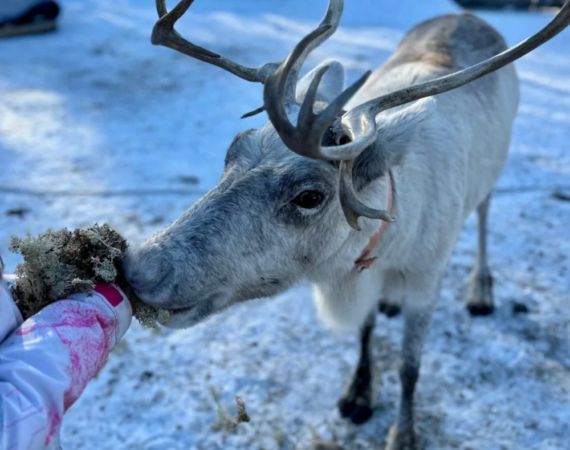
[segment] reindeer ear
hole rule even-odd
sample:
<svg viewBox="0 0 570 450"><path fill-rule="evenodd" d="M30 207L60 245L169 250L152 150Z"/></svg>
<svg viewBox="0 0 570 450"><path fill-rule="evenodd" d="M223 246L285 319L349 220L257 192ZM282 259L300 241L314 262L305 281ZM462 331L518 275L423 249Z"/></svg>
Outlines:
<svg viewBox="0 0 570 450"><path fill-rule="evenodd" d="M317 71L324 66L330 66L322 79L317 92L317 100L323 101L329 103L333 101L337 96L341 94L344 88L345 76L344 66L340 62L333 60L329 60L320 64L307 74L298 82L296 92L296 98L297 102L302 103L306 95L308 89Z"/></svg>
<svg viewBox="0 0 570 450"><path fill-rule="evenodd" d="M396 109L384 111L375 118L378 125L378 137L380 144L386 147L399 148L407 147L416 137L421 129L421 125L432 115L436 107L436 100L432 97L428 97Z"/></svg>
<svg viewBox="0 0 570 450"><path fill-rule="evenodd" d="M428 97L404 106L382 112L375 118L378 125L378 133L375 145L368 148L356 159L353 170L353 175L356 189L359 189L381 176L389 169L401 163L419 137L425 121L431 117L437 106L436 98Z"/></svg>

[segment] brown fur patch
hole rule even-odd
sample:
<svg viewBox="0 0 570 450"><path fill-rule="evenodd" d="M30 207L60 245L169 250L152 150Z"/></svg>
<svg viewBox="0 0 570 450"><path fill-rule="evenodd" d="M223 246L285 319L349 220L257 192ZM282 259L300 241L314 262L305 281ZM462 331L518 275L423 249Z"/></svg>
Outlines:
<svg viewBox="0 0 570 450"><path fill-rule="evenodd" d="M507 48L505 41L499 33L483 20L471 14L455 14L440 16L422 23L412 29L404 38L395 53L385 66L388 69L407 63L422 63L443 71L461 69L493 56L499 53Z"/></svg>

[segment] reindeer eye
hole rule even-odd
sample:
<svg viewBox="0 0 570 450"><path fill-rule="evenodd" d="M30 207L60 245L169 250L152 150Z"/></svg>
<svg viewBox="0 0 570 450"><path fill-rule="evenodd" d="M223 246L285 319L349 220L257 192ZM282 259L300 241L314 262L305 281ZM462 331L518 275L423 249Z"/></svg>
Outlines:
<svg viewBox="0 0 570 450"><path fill-rule="evenodd" d="M318 206L322 202L324 198L323 194L317 191L304 191L292 200L293 203L305 209L312 209Z"/></svg>

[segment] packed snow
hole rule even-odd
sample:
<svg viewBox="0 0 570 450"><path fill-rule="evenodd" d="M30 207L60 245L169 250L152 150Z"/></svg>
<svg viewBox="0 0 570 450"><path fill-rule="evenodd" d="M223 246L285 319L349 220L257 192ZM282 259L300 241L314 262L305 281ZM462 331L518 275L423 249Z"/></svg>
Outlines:
<svg viewBox="0 0 570 450"><path fill-rule="evenodd" d="M222 171L225 151L237 132L263 124L264 115L243 121L239 116L261 105L261 86L243 81L221 70L148 42L156 16L153 0L63 0L64 12L58 33L0 41L0 251L10 271L19 260L7 252L9 236L108 222L133 243L142 241L154 231L170 223L216 183ZM417 425L429 450L570 450L570 151L570 29L517 64L522 83L522 99L507 167L497 186L490 217L490 260L495 276L496 314L483 318L470 318L463 303L476 250L475 217L468 219L449 266L442 295L425 348L417 397ZM147 331L135 323L106 366L66 416L62 434L63 449L192 449L287 450L312 448L318 442L335 443L345 449L381 449L396 414L399 391L397 364L403 320L380 316L374 337L377 384L375 414L367 424L357 427L340 419L335 405L355 365L358 351L357 334L334 334L317 321L309 285L302 284L275 298L246 303L191 329ZM177 28L196 43L250 66L281 60L323 15L327 0L198 0ZM349 0L339 33L309 58L307 68L326 58L337 57L349 68L349 81L386 60L406 31L420 20L459 9L449 0ZM552 18L552 13L495 12L481 14L514 44L537 31ZM219 419L235 413L234 395L244 398L252 420L231 431ZM516 303L526 305L529 313L514 313Z"/></svg>

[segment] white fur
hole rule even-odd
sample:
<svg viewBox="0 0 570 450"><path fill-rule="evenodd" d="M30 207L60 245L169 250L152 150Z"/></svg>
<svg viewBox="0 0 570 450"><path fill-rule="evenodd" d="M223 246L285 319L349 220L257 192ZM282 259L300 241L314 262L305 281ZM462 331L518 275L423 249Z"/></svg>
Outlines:
<svg viewBox="0 0 570 450"><path fill-rule="evenodd" d="M320 64L306 75L298 82L296 90L296 97L298 102L301 103L304 98L313 78L317 71L323 67L327 66L328 68L319 85L317 93L317 99L329 103L333 101L342 91L344 87L345 79L344 68L340 62L333 60L327 60Z"/></svg>
<svg viewBox="0 0 570 450"><path fill-rule="evenodd" d="M361 218L362 232L356 234L327 265L327 275L322 273L315 282L315 300L320 317L330 326L341 329L351 329L360 326L381 297L388 297L392 303L401 303L407 297L419 298L408 295L411 290L428 294L441 275L466 217L491 191L502 170L510 144L511 126L519 103L518 80L513 65L498 71L498 82L496 90L476 95L463 88L436 97L418 101L408 106L383 112L377 118L382 138L394 145L407 147L403 163L391 170L397 190L393 212L396 222L390 225L371 255L380 257L369 269L358 275L353 266L354 261L381 225L378 221ZM347 109L401 87L433 77L428 67L416 64L403 66L367 84ZM387 193L384 180L380 179L360 194L362 200L370 206L384 208Z"/></svg>

